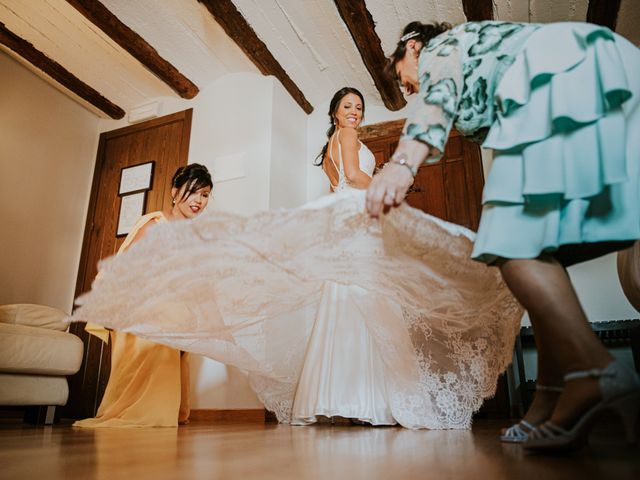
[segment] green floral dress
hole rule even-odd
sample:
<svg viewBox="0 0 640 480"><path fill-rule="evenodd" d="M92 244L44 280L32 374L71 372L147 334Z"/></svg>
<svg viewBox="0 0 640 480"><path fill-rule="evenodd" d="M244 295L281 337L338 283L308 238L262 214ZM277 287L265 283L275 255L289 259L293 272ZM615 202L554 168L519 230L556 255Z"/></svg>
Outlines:
<svg viewBox="0 0 640 480"><path fill-rule="evenodd" d="M494 151L493 161L483 191L483 211L472 255L475 259L491 264L498 258L536 258L543 252L554 251L563 245L608 242L626 242L640 238L640 140L628 132L640 132L640 49L605 27L586 23L525 24L501 22L470 22L455 27L431 40L422 50L419 61L420 90L411 108L402 138L420 141L430 145L430 161L439 161L453 125L463 135Z"/></svg>
<svg viewBox="0 0 640 480"><path fill-rule="evenodd" d="M422 51L419 60L419 72L420 90L406 124L402 137L421 141L431 146L433 154L429 161L437 161L441 157L452 126L462 134L478 143L482 142L495 117L494 91L505 70L513 63L516 54L530 35L540 25L502 22L471 22L462 24L432 39Z"/></svg>

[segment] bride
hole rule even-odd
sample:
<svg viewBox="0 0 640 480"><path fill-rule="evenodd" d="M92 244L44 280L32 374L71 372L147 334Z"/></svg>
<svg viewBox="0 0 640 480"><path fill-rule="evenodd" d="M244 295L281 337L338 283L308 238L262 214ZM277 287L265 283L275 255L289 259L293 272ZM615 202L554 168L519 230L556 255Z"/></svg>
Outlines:
<svg viewBox="0 0 640 480"><path fill-rule="evenodd" d="M345 87L334 95L329 114L332 124L320 161L335 193L296 209L264 212L247 217L218 212L182 222L179 228L170 223L152 227L144 238L123 254L103 261L91 291L78 299L73 321L90 321L182 350L204 355L245 370L258 397L283 423L312 424L318 415L347 417L379 425L398 423L408 428L470 428L472 414L495 392L497 378L511 361L513 346L523 312L495 271L469 259L474 233L404 205L377 221L364 214L364 195L376 163L372 153L358 141L356 130L364 112L364 100L357 90Z"/></svg>
<svg viewBox="0 0 640 480"><path fill-rule="evenodd" d="M367 292L355 285L343 285L329 280L323 287L322 295L307 347L294 399L291 423L302 425L316 422L316 415L344 417L377 425L390 425L396 423L390 408L384 378L384 369L380 354L366 326L366 320L360 310L358 300L367 299ZM372 152L358 140L357 128L363 119L365 104L362 94L356 88L344 87L335 94L330 104L329 112L331 125L327 133L329 138L320 155L320 165L329 179L332 192L344 192L355 189L363 190L368 187L375 168L375 158ZM380 307L390 307L386 321L401 321L402 314L398 306L379 302ZM376 302L375 296L369 300Z"/></svg>

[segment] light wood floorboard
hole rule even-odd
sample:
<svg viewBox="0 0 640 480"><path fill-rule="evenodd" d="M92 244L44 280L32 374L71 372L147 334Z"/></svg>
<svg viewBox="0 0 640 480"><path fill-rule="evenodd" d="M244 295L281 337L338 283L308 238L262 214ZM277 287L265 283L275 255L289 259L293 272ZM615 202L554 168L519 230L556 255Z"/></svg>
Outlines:
<svg viewBox="0 0 640 480"><path fill-rule="evenodd" d="M138 480L155 479L355 479L503 479L516 480L595 479L602 478L621 480L640 478L640 450L611 438L597 439L586 450L574 455L553 457L525 454L518 446L501 444L497 436L499 427L505 422L476 421L473 431L413 431L397 427L373 427L324 424L306 427L296 427L274 424L215 424L195 422L179 428L121 429L76 429L69 426L37 427L18 424L0 425L0 479L129 479Z"/></svg>

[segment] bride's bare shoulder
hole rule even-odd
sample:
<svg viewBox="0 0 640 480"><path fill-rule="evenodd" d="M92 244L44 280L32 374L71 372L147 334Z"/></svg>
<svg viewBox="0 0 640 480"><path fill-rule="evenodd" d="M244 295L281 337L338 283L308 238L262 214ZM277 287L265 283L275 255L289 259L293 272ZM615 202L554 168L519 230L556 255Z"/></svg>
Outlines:
<svg viewBox="0 0 640 480"><path fill-rule="evenodd" d="M350 128L347 127L340 129L339 135L340 145L353 145L358 143L358 131L354 128Z"/></svg>

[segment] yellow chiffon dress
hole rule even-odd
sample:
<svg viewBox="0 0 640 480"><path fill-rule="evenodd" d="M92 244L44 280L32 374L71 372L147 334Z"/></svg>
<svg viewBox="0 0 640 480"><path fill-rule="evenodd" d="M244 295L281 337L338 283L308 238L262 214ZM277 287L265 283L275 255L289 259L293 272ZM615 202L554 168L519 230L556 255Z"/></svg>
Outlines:
<svg viewBox="0 0 640 480"><path fill-rule="evenodd" d="M105 392L95 418L89 418L75 422L72 426L87 428L112 427L174 427L187 421L189 414L189 362L187 353L143 339L132 334L108 330L99 325L87 323L85 330L89 333L96 336L106 343L111 342L111 372ZM150 223L166 222L167 219L162 212L152 212L140 218L119 249L118 254L126 250L132 243L141 229Z"/></svg>

